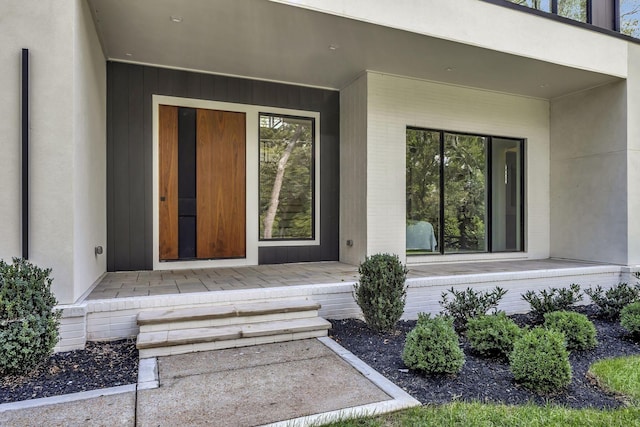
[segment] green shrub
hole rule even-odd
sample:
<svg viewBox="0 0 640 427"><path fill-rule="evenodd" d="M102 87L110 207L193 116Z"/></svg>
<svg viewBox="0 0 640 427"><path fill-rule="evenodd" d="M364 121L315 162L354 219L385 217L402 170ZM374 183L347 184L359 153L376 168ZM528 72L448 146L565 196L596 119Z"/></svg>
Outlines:
<svg viewBox="0 0 640 427"><path fill-rule="evenodd" d="M546 313L557 311L564 311L568 310L578 302L583 300L583 296L581 292L579 284L571 284L569 288L557 288L553 287L548 290L542 290L537 293L531 290L522 295L522 299L529 303L532 313L541 320Z"/></svg>
<svg viewBox="0 0 640 427"><path fill-rule="evenodd" d="M426 374L458 374L465 363L464 353L460 347L458 336L453 328L452 319L442 316L432 318L428 315L420 314L415 328L408 333L402 355L402 359L408 368L417 370Z"/></svg>
<svg viewBox="0 0 640 427"><path fill-rule="evenodd" d="M367 258L359 267L360 280L354 287L356 301L363 313L365 321L369 327L378 332L391 332L403 313L406 297L406 280L407 270L400 261L397 255L383 254L376 254Z"/></svg>
<svg viewBox="0 0 640 427"><path fill-rule="evenodd" d="M500 301L507 292L507 291L499 287L495 287L492 291L478 291L468 288L464 291L457 291L453 287L447 292L442 292L440 304L443 308L443 314L453 318L456 331L460 332L464 331L469 320L476 317L487 314L492 309L497 312L496 308ZM454 297L450 301L448 292Z"/></svg>
<svg viewBox="0 0 640 427"><path fill-rule="evenodd" d="M558 311L545 314L545 319L544 326L548 329L553 329L558 331L564 333L567 347L568 350L579 350L579 351L592 349L596 347L598 343L596 336L597 333L594 324L583 314L566 311Z"/></svg>
<svg viewBox="0 0 640 427"><path fill-rule="evenodd" d="M585 290L585 292L599 308L599 315L604 318L613 320L618 318L622 309L629 304L640 301L640 284L630 285L626 283L620 283L605 291L599 286Z"/></svg>
<svg viewBox="0 0 640 427"><path fill-rule="evenodd" d="M8 264L0 259L0 375L25 373L46 360L51 353L57 341L60 312L52 309L58 303L50 289L52 280L49 276L51 269L41 269L25 260L14 258L12 264Z"/></svg>
<svg viewBox="0 0 640 427"><path fill-rule="evenodd" d="M467 330L466 335L473 349L480 354L484 356L506 358L512 351L515 340L522 335L522 331L514 322L502 312L495 315L484 315L470 319L467 325Z"/></svg>
<svg viewBox="0 0 640 427"><path fill-rule="evenodd" d="M564 334L558 331L538 327L524 333L514 344L514 348L510 356L510 368L514 376L515 380L534 392L543 393L549 393L557 391L570 384L572 373L569 361L569 355L564 343L565 339Z"/></svg>
<svg viewBox="0 0 640 427"><path fill-rule="evenodd" d="M621 311L620 317L620 321L621 325L635 337L640 337L640 302L636 302L628 305L624 307Z"/></svg>

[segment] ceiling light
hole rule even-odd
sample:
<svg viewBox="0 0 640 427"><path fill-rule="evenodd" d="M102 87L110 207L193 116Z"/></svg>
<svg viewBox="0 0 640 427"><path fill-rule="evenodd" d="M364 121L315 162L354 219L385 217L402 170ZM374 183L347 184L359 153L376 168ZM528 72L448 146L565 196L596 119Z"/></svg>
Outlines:
<svg viewBox="0 0 640 427"><path fill-rule="evenodd" d="M171 23L172 22L177 23L181 23L183 21L183 17L179 16L170 16Z"/></svg>
<svg viewBox="0 0 640 427"><path fill-rule="evenodd" d="M451 71L455 70L455 67L448 67L444 69L448 72L452 72Z"/></svg>
<svg viewBox="0 0 640 427"><path fill-rule="evenodd" d="M331 50L334 51L340 48L338 47L340 46L333 44L331 44L327 47Z"/></svg>
<svg viewBox="0 0 640 427"><path fill-rule="evenodd" d="M545 88L549 86L547 83L543 83L538 86L541 88Z"/></svg>
<svg viewBox="0 0 640 427"><path fill-rule="evenodd" d="M125 53L125 56L130 57L134 56L130 53Z"/></svg>

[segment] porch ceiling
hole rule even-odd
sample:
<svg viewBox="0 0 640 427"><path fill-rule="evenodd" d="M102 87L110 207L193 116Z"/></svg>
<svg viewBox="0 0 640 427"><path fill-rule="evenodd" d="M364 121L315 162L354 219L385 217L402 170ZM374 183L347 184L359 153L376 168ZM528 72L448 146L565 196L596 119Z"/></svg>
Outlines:
<svg viewBox="0 0 640 427"><path fill-rule="evenodd" d="M89 0L107 59L181 68L322 87L340 89L363 70L372 70L380 72L542 98L550 98L613 81L615 77L476 47L263 0ZM183 18L181 23L172 22L171 16Z"/></svg>

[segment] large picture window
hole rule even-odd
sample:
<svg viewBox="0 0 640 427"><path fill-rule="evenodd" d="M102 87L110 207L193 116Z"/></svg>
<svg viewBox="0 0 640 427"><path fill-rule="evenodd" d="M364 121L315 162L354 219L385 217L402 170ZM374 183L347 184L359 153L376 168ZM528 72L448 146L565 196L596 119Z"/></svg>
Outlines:
<svg viewBox="0 0 640 427"><path fill-rule="evenodd" d="M315 238L314 213L315 200L314 187L314 146L315 124L314 119L270 114L260 114L259 147L259 224L260 240L311 240Z"/></svg>
<svg viewBox="0 0 640 427"><path fill-rule="evenodd" d="M406 136L406 196L407 210L406 247L408 255L442 254L482 252L523 251L523 140L464 134L434 130L408 128Z"/></svg>

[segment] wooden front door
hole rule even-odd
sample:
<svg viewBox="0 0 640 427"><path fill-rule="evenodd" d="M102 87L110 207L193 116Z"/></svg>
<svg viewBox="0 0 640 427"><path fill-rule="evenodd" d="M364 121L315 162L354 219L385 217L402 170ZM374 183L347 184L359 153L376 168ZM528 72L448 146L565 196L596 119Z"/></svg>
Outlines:
<svg viewBox="0 0 640 427"><path fill-rule="evenodd" d="M160 105L159 114L159 260L243 258L246 254L245 187L245 114L241 113Z"/></svg>

